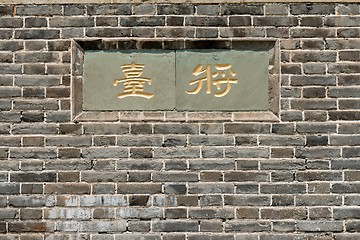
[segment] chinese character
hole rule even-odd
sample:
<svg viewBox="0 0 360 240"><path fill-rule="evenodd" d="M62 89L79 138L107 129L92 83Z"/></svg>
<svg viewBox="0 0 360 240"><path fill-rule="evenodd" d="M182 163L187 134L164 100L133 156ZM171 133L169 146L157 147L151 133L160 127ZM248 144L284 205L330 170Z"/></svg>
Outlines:
<svg viewBox="0 0 360 240"><path fill-rule="evenodd" d="M192 85L197 84L195 88L191 91L185 91L189 94L195 94L199 93L202 87L204 81L206 85L205 91L207 95L211 93L211 83L216 86L217 90L220 90L222 84L226 84L223 91L213 93L215 97L222 97L226 95L230 91L231 87L231 83L237 84L239 79L228 77L226 71L229 71L229 73L232 77L236 77L236 73L231 68L231 64L215 64L215 68L217 71L211 73L210 65L207 65L205 69L201 63L194 68L193 73L194 76L197 76L201 74L205 74L205 77L193 80L188 84Z"/></svg>
<svg viewBox="0 0 360 240"><path fill-rule="evenodd" d="M150 86L153 79L142 77L141 76L143 72L144 64L137 64L133 62L130 64L125 64L121 65L122 72L123 72L126 78L124 79L115 79L113 85L117 87L118 83L124 83L124 90L122 93L118 94L118 98L124 98L130 96L134 96L143 97L148 99L153 98L154 94L144 92L144 85L146 81Z"/></svg>

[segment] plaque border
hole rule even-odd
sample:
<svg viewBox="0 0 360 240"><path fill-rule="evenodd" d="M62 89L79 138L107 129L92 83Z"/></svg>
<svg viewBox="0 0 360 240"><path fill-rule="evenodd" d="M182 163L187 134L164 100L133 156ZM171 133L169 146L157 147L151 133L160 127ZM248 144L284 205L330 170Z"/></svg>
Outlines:
<svg viewBox="0 0 360 240"><path fill-rule="evenodd" d="M82 90L83 78L84 52L88 50L110 51L121 50L211 50L233 50L253 50L268 51L269 55L268 93L268 110L262 111L206 111L205 113L209 112L214 113L232 113L231 121L255 121L278 122L280 109L280 54L279 41L276 39L269 39L211 40L186 40L168 39L164 40L144 39L73 39L71 45L71 119L76 122L83 121L117 121L122 120L120 116L122 112L132 112L130 111L84 111L82 108L83 94ZM172 111L139 111L142 112L158 112L160 116ZM204 113L204 111L185 111L193 113ZM161 120L165 121L165 117Z"/></svg>

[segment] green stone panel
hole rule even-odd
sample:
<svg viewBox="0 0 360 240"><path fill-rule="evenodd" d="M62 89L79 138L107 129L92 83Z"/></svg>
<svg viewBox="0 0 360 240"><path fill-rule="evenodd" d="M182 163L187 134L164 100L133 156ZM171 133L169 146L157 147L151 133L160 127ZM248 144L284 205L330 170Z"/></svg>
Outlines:
<svg viewBox="0 0 360 240"><path fill-rule="evenodd" d="M83 104L83 110L87 111L110 110L173 110L175 107L175 51L135 51L129 50L127 51L108 52L94 51L85 51L84 61ZM139 64L144 64L143 68L134 65L127 68L128 77L125 75L121 66L127 65L132 63ZM129 86L130 90L127 95L122 95L121 99L117 95L125 93L125 82L130 83L129 79L133 81ZM114 79L118 79L117 86L114 86ZM149 81L151 78L151 86ZM133 70L136 66L136 71ZM137 89L132 91L135 87Z"/></svg>
<svg viewBox="0 0 360 240"><path fill-rule="evenodd" d="M254 111L268 110L268 75L269 55L267 51L229 50L182 50L176 52L176 109L182 111L186 110L191 111L227 111L256 110ZM195 94L189 94L186 92L195 90L198 85L199 79L204 79L201 89ZM233 79L233 83L229 83L231 89L227 88L227 78ZM220 79L222 79L219 84L219 90L215 84ZM226 95L225 89L230 89ZM223 64L223 66L218 65L216 69L216 64ZM192 73L198 73L197 77ZM194 81L193 85L189 84Z"/></svg>

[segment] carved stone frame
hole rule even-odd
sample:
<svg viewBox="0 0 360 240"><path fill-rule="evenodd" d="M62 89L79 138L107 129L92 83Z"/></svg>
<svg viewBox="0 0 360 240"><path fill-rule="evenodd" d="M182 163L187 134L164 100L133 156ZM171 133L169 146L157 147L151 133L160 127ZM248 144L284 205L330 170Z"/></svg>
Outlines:
<svg viewBox="0 0 360 240"><path fill-rule="evenodd" d="M278 41L266 39L262 40L205 40L157 40L135 39L110 39L88 40L80 39L72 41L72 52L71 57L72 67L71 90L71 98L72 120L75 121L117 121L120 111L83 111L82 107L83 95L82 89L83 83L83 69L84 51L89 50L128 50L135 49L140 50L159 49L168 50L191 49L224 49L247 50L254 50L269 51L269 57L268 92L269 90L268 111L239 111L233 112L235 121L279 121L280 99L279 100L280 86L280 53Z"/></svg>

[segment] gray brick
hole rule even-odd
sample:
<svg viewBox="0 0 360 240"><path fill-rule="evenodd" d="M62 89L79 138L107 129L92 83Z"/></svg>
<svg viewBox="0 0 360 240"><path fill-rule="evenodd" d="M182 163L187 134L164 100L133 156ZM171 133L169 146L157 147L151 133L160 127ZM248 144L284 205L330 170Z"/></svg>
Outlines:
<svg viewBox="0 0 360 240"><path fill-rule="evenodd" d="M38 17L39 18L31 17L30 17L25 19L25 27L28 28L35 28L48 27L46 18L42 18Z"/></svg>
<svg viewBox="0 0 360 240"><path fill-rule="evenodd" d="M200 158L200 149L198 148L155 148L154 151L154 157L163 159L166 158Z"/></svg>
<svg viewBox="0 0 360 240"><path fill-rule="evenodd" d="M159 15L189 15L194 14L195 9L193 5L187 4L160 4L162 5L158 5L158 10L157 10Z"/></svg>
<svg viewBox="0 0 360 240"><path fill-rule="evenodd" d="M227 221L225 224L225 232L265 232L270 230L271 229L271 225L269 222L261 221L238 221L232 220L234 221Z"/></svg>
<svg viewBox="0 0 360 240"><path fill-rule="evenodd" d="M355 15L359 14L359 5L355 4L338 4L337 7L337 13L341 15Z"/></svg>
<svg viewBox="0 0 360 240"><path fill-rule="evenodd" d="M229 4L223 4L225 5L221 5L223 15L240 15L244 14L257 15L263 15L264 13L264 8L262 5L250 4L245 5Z"/></svg>
<svg viewBox="0 0 360 240"><path fill-rule="evenodd" d="M290 29L290 37L297 38L320 38L335 37L336 35L336 33L334 29L318 28L317 29L311 28L294 28Z"/></svg>
<svg viewBox="0 0 360 240"><path fill-rule="evenodd" d="M352 219L358 219L360 215L359 214L359 208L334 208L334 218L335 220Z"/></svg>
<svg viewBox="0 0 360 240"><path fill-rule="evenodd" d="M159 220L156 220L152 222L153 231L158 232L194 232L198 231L198 221L192 221L170 220L163 221Z"/></svg>
<svg viewBox="0 0 360 240"><path fill-rule="evenodd" d="M332 186L331 192L334 193L338 193L342 194L347 193L357 193L360 189L360 185L356 183L334 183Z"/></svg>
<svg viewBox="0 0 360 240"><path fill-rule="evenodd" d="M298 219L305 220L307 217L307 210L306 208L302 208L298 207L296 208L267 208L261 209L261 215L262 219Z"/></svg>
<svg viewBox="0 0 360 240"><path fill-rule="evenodd" d="M157 173L153 173L152 175L152 178L154 182L197 182L198 180L198 174L196 173L186 172L188 173L180 172L176 173L176 172L161 172Z"/></svg>
<svg viewBox="0 0 360 240"><path fill-rule="evenodd" d="M163 164L162 165L162 161L156 160L149 161L147 160L118 160L117 163L117 169L120 170L157 170L157 171L161 169Z"/></svg>
<svg viewBox="0 0 360 240"><path fill-rule="evenodd" d="M305 144L305 138L302 136L262 136L264 137L259 137L259 145L272 146L304 146Z"/></svg>
<svg viewBox="0 0 360 240"><path fill-rule="evenodd" d="M16 30L15 33L15 38L18 39L56 39L60 38L60 30L52 30L54 29L48 30L41 30L36 29L32 30Z"/></svg>
<svg viewBox="0 0 360 240"><path fill-rule="evenodd" d="M60 5L19 5L21 6L16 6L16 15L35 16L46 16L61 15L62 13L62 6Z"/></svg>
<svg viewBox="0 0 360 240"><path fill-rule="evenodd" d="M218 28L197 28L196 33L196 37L199 38L217 38L218 36Z"/></svg>
<svg viewBox="0 0 360 240"><path fill-rule="evenodd" d="M336 131L337 127L336 124L326 123L297 123L296 127L296 131L299 133L336 133L337 129Z"/></svg>
<svg viewBox="0 0 360 240"><path fill-rule="evenodd" d="M53 159L57 157L56 150L57 149L49 148L15 148L10 150L10 158L15 159Z"/></svg>
<svg viewBox="0 0 360 240"><path fill-rule="evenodd" d="M189 136L189 144L193 146L232 146L234 145L234 141L233 137L229 136L216 136L211 135L207 136Z"/></svg>
<svg viewBox="0 0 360 240"><path fill-rule="evenodd" d="M110 135L114 135L125 134L129 133L129 125L124 123L116 124L112 123L108 124L109 123L101 123L97 124L84 124L83 126L84 130L84 134L93 134Z"/></svg>
<svg viewBox="0 0 360 240"><path fill-rule="evenodd" d="M118 220L114 221L82 221L80 224L80 232L110 232L108 233L114 232L118 233L125 232L126 230L126 221L122 220Z"/></svg>
<svg viewBox="0 0 360 240"><path fill-rule="evenodd" d="M121 195L114 195L110 196L81 196L80 199L80 206L89 207L94 206L103 207L107 207L111 206L113 207L126 206L127 202L125 197Z"/></svg>
<svg viewBox="0 0 360 240"><path fill-rule="evenodd" d="M56 173L52 172L28 172L24 173L14 173L10 175L10 182L55 182L56 180Z"/></svg>
<svg viewBox="0 0 360 240"><path fill-rule="evenodd" d="M264 147L252 148L243 148L239 147L237 148L226 148L225 151L225 156L229 158L268 158L269 156L269 149Z"/></svg>
<svg viewBox="0 0 360 240"><path fill-rule="evenodd" d="M203 208L201 209L189 209L189 218L194 219L233 219L234 217L234 213L233 209L229 208L215 209L211 209Z"/></svg>
<svg viewBox="0 0 360 240"><path fill-rule="evenodd" d="M226 193L230 194L234 193L234 185L231 183L189 183L189 190L188 190L190 194L206 194L210 193L214 194L219 193Z"/></svg>
<svg viewBox="0 0 360 240"><path fill-rule="evenodd" d="M15 85L20 86L40 86L44 87L51 86L59 86L60 84L60 78L56 76L16 76L15 79Z"/></svg>
<svg viewBox="0 0 360 240"><path fill-rule="evenodd" d="M148 219L159 218L163 218L163 210L160 208L118 208L116 211L116 215L121 218L128 219Z"/></svg>
<svg viewBox="0 0 360 240"><path fill-rule="evenodd" d="M343 231L343 226L342 222L338 221L299 221L297 224L297 226L300 231L311 232L326 232L330 231L335 232L339 232Z"/></svg>
<svg viewBox="0 0 360 240"><path fill-rule="evenodd" d="M253 20L253 25L256 26L269 26L282 27L286 27L297 26L298 24L298 19L297 17L293 17L275 16L268 16L264 17L254 17Z"/></svg>
<svg viewBox="0 0 360 240"><path fill-rule="evenodd" d="M258 123L260 124L246 123L228 123L230 124L225 124L225 133L236 134L263 134L270 133L270 129L271 125L269 124L264 124Z"/></svg>
<svg viewBox="0 0 360 240"><path fill-rule="evenodd" d="M90 28L86 30L86 36L89 37L129 37L131 33L131 30L128 28ZM82 35L81 31L79 34ZM71 37L69 36L63 36L66 37ZM78 33L75 34L78 35Z"/></svg>
<svg viewBox="0 0 360 240"><path fill-rule="evenodd" d="M94 18L90 17L75 17L71 16L73 17L54 17L49 19L49 26L52 27L58 28L65 27L93 27L94 25Z"/></svg>
<svg viewBox="0 0 360 240"><path fill-rule="evenodd" d="M21 65L17 64L7 64L3 63L5 64L0 64L0 74L20 74L21 72Z"/></svg>
<svg viewBox="0 0 360 240"><path fill-rule="evenodd" d="M217 26L215 27L226 26L227 24L227 19L224 17L212 17L209 16L205 17L186 17L185 20L185 25L188 26Z"/></svg>
<svg viewBox="0 0 360 240"><path fill-rule="evenodd" d="M156 11L156 5L152 4L141 4L139 5L135 5L133 8L133 14L138 15L155 15Z"/></svg>
<svg viewBox="0 0 360 240"><path fill-rule="evenodd" d="M161 184L153 183L155 184L143 183L121 183L117 185L118 193L127 194L154 194L161 193L162 191L162 186Z"/></svg>
<svg viewBox="0 0 360 240"><path fill-rule="evenodd" d="M359 18L356 16L328 16L326 17L325 18L325 24L326 26L335 27L355 27L359 26Z"/></svg>
<svg viewBox="0 0 360 240"><path fill-rule="evenodd" d="M306 27L323 27L324 25L324 18L321 16L302 16L300 20L300 25Z"/></svg>
<svg viewBox="0 0 360 240"><path fill-rule="evenodd" d="M13 32L13 30L0 30L0 39L8 39L12 38Z"/></svg>
<svg viewBox="0 0 360 240"><path fill-rule="evenodd" d="M224 203L225 205L234 206L269 206L271 200L269 196L253 195L247 195L249 196L243 195L244 196L238 195L232 195L234 196L229 195L224 197Z"/></svg>
<svg viewBox="0 0 360 240"><path fill-rule="evenodd" d="M266 4L265 7L265 15L288 15L289 11L289 8L287 4Z"/></svg>
<svg viewBox="0 0 360 240"><path fill-rule="evenodd" d="M312 148L296 149L295 155L299 158L303 158L322 159L327 159L336 157L340 157L340 149L333 148L319 147L314 147Z"/></svg>
<svg viewBox="0 0 360 240"><path fill-rule="evenodd" d="M70 4L72 5L65 5L64 8L64 15L68 16L77 15L84 15L86 10L85 6L83 5L76 5Z"/></svg>
<svg viewBox="0 0 360 240"><path fill-rule="evenodd" d="M356 28L338 28L337 35L338 37L347 38L358 38L360 35L360 31Z"/></svg>
<svg viewBox="0 0 360 240"><path fill-rule="evenodd" d="M291 100L291 105L292 109L312 110L325 109L325 110L336 109L337 105L336 101L331 99L315 99L317 100L309 99L295 99Z"/></svg>
<svg viewBox="0 0 360 240"><path fill-rule="evenodd" d="M324 195L317 195L313 194L311 195L300 195L296 197L296 205L301 206L336 206L341 205L342 199L340 195L328 195L322 194Z"/></svg>
<svg viewBox="0 0 360 240"><path fill-rule="evenodd" d="M260 187L260 191L261 193L270 194L294 194L305 193L306 191L306 184L303 184L293 183L291 184L262 184Z"/></svg>
<svg viewBox="0 0 360 240"><path fill-rule="evenodd" d="M112 147L102 148L98 147L100 148L91 148L83 149L83 157L92 159L95 158L121 158L128 157L128 149L120 147Z"/></svg>
<svg viewBox="0 0 360 240"><path fill-rule="evenodd" d="M314 4L308 3L310 4L292 4L291 7L291 13L295 15L304 14L335 14L335 4L328 3L326 4Z"/></svg>
<svg viewBox="0 0 360 240"><path fill-rule="evenodd" d="M87 12L90 15L127 15L131 14L131 5L129 4L92 4L86 6Z"/></svg>
<svg viewBox="0 0 360 240"><path fill-rule="evenodd" d="M197 6L196 7L196 14L199 15L219 15L220 13L220 5L199 5Z"/></svg>
<svg viewBox="0 0 360 240"><path fill-rule="evenodd" d="M229 26L251 26L251 17L249 16L230 16L229 19Z"/></svg>
<svg viewBox="0 0 360 240"><path fill-rule="evenodd" d="M161 16L146 16L136 17L132 16L130 17L124 17L120 19L120 25L125 27L144 26L165 26L165 17Z"/></svg>
<svg viewBox="0 0 360 240"><path fill-rule="evenodd" d="M14 7L13 5L0 5L0 16L9 16L13 15L14 9L13 11Z"/></svg>
<svg viewBox="0 0 360 240"><path fill-rule="evenodd" d="M182 37L189 38L193 38L195 34L195 30L194 28L186 27L177 27L173 28L157 28L156 31L156 36L159 37L174 37L178 38Z"/></svg>
<svg viewBox="0 0 360 240"><path fill-rule="evenodd" d="M189 161L189 169L192 170L234 170L235 168L235 161L233 160L226 160L220 159L222 160L199 160Z"/></svg>
<svg viewBox="0 0 360 240"><path fill-rule="evenodd" d="M196 124L155 124L154 127L154 133L157 134L195 134L199 133L199 126Z"/></svg>
<svg viewBox="0 0 360 240"><path fill-rule="evenodd" d="M91 137L85 136L68 136L70 137L64 136L60 136L62 137L47 137L46 140L46 145L49 146L63 146L72 147L87 146L91 146L92 142Z"/></svg>

